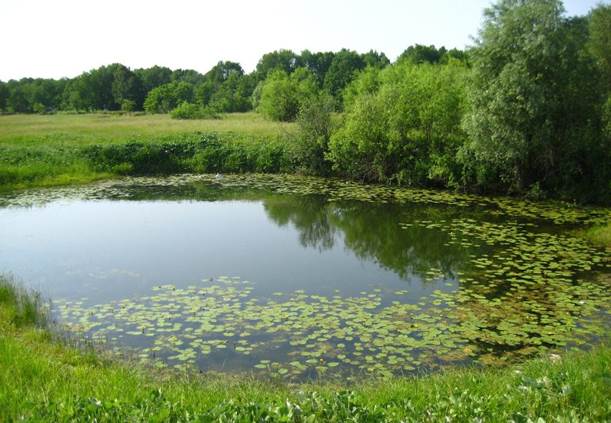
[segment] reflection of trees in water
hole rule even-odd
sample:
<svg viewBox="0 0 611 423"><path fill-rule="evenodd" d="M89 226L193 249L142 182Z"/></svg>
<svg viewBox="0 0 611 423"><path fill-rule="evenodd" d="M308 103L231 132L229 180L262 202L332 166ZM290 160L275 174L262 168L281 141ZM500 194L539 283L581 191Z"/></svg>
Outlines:
<svg viewBox="0 0 611 423"><path fill-rule="evenodd" d="M430 207L354 202L329 203L322 197L305 196L299 197L284 197L270 197L264 200L264 207L269 217L279 225L293 224L299 231L302 245L323 250L333 248L337 233L343 234L345 247L352 251L361 259L373 260L404 278L411 272L422 274L436 267L446 274L451 274L453 270L457 270L467 258L467 253L455 246L447 246L448 236L441 231L414 226L406 230L400 228L398 223L420 220L438 221L455 217L452 212L440 207Z"/></svg>
<svg viewBox="0 0 611 423"><path fill-rule="evenodd" d="M307 196L282 196L280 197L269 197L264 200L264 208L268 216L278 225L284 226L290 223L294 225L299 231L300 243L305 247L316 248L320 251L327 250L333 248L335 242L336 230L333 226L328 215L332 211L328 206L325 199L321 197Z"/></svg>

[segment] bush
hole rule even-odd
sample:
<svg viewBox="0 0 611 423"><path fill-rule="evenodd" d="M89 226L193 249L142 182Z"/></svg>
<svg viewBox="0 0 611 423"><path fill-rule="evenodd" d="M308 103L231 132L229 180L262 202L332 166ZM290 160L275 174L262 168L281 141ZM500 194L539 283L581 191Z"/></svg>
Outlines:
<svg viewBox="0 0 611 423"><path fill-rule="evenodd" d="M257 110L270 120L283 121L294 121L297 117L301 105L318 94L318 90L315 78L311 72L304 68L299 68L290 75L283 71L275 71L270 74L260 88L260 97Z"/></svg>
<svg viewBox="0 0 611 423"><path fill-rule="evenodd" d="M132 112L136 109L136 105L135 101L126 99L123 99L121 103L121 111L126 112Z"/></svg>
<svg viewBox="0 0 611 423"><path fill-rule="evenodd" d="M334 109L334 99L328 95L319 95L303 102L299 112L298 118L300 145L300 152L301 160L304 165L307 172L318 175L326 175L330 173L330 165L328 160L326 160L325 155L328 150L329 140L333 129L332 125L331 114Z"/></svg>
<svg viewBox="0 0 611 423"><path fill-rule="evenodd" d="M186 102L182 102L179 106L173 109L170 113L171 117L175 119L216 119L221 117L211 109L194 104Z"/></svg>
<svg viewBox="0 0 611 423"><path fill-rule="evenodd" d="M194 98L194 88L192 84L185 82L173 82L161 85L151 90L148 94L144 102L144 109L150 113L167 113L169 112L183 102L191 102Z"/></svg>
<svg viewBox="0 0 611 423"><path fill-rule="evenodd" d="M347 111L343 125L331 136L328 158L332 161L334 169L341 175L366 181L387 182L410 185L429 185L456 186L460 178L460 170L456 162L456 153L465 140L465 135L461 129L461 122L465 107L465 83L467 71L461 64L439 65L413 65L409 63L401 63L385 69L373 80L371 73L363 73L359 78L367 78L366 82L356 80L354 88L358 92L351 94L351 107Z"/></svg>

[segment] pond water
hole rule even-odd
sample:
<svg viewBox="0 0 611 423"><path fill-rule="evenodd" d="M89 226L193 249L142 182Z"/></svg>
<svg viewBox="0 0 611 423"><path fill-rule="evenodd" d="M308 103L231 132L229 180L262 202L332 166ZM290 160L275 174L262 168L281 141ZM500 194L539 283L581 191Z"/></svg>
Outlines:
<svg viewBox="0 0 611 423"><path fill-rule="evenodd" d="M233 372L245 371L294 380L321 377L387 376L465 363L499 364L547 350L588 345L600 339L608 325L609 255L570 235L568 229L609 218L608 210L590 210L447 194L440 192L369 187L337 181L280 176L226 176L221 179L206 175L165 178L134 178L76 188L31 191L0 197L0 272L9 272L52 299L54 316L71 330L105 341L117 351L131 350L144 362L157 366Z"/></svg>

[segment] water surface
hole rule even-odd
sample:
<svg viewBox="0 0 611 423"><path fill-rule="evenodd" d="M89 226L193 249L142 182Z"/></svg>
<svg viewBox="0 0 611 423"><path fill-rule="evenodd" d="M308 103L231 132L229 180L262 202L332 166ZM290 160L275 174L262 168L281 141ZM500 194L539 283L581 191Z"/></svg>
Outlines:
<svg viewBox="0 0 611 423"><path fill-rule="evenodd" d="M393 191L346 185L332 186L321 180L229 177L219 180L207 176L169 180L144 178L83 188L47 190L4 197L0 203L0 272L10 272L53 300L55 316L62 322L119 348L133 348L142 360L153 364L227 371L249 370L298 379L324 375L395 374L476 360L487 365L530 355L542 350L592 343L605 330L608 300L604 276L609 274L606 254L569 235L567 229L587 219L591 212L521 209L515 205L419 191Z"/></svg>

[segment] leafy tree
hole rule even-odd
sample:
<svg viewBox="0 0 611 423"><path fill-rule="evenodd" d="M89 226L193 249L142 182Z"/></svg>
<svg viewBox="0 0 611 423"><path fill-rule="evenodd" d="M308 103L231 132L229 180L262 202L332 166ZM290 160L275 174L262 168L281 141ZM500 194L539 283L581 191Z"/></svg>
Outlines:
<svg viewBox="0 0 611 423"><path fill-rule="evenodd" d="M62 108L68 110L74 110L78 111L93 110L95 107L94 93L88 80L90 76L87 74L83 74L69 81L65 88L63 95Z"/></svg>
<svg viewBox="0 0 611 423"><path fill-rule="evenodd" d="M414 64L428 63L433 64L440 63L445 55L447 51L445 47L438 49L433 45L426 46L424 45L416 44L408 47L398 58L399 61L407 60Z"/></svg>
<svg viewBox="0 0 611 423"><path fill-rule="evenodd" d="M0 112L6 110L9 95L9 91L6 83L1 81L0 82Z"/></svg>
<svg viewBox="0 0 611 423"><path fill-rule="evenodd" d="M175 81L155 88L149 92L144 103L144 109L150 113L167 113L169 112L183 102L192 103L194 98L194 88L192 84L185 82L177 82Z"/></svg>
<svg viewBox="0 0 611 423"><path fill-rule="evenodd" d="M602 69L606 78L607 90L611 90L611 4L601 4L593 9L590 15L589 30L589 49L597 60L599 65Z"/></svg>
<svg viewBox="0 0 611 423"><path fill-rule="evenodd" d="M387 57L383 52L379 52L372 50L362 55L363 60L366 66L369 67L379 68L383 68L390 64L390 60Z"/></svg>
<svg viewBox="0 0 611 423"><path fill-rule="evenodd" d="M301 66L301 60L299 55L290 50L280 50L272 52L263 55L256 67L255 73L259 81L266 79L270 73L277 70L281 70L288 74L292 73L296 69Z"/></svg>
<svg viewBox="0 0 611 423"><path fill-rule="evenodd" d="M573 196L579 191L591 192L608 183L600 164L609 156L609 147L601 139L601 109L605 99L600 90L600 74L595 67L592 59L585 51L587 33L584 19L567 19L563 17L564 10L559 0L501 0L485 11L485 21L472 56L474 70L471 100L472 110L465 122L472 142L462 151L462 160L475 182L486 188L500 188L521 192L528 189L538 192L550 191Z"/></svg>
<svg viewBox="0 0 611 423"><path fill-rule="evenodd" d="M31 79L24 78L19 81L12 80L8 82L7 86L8 90L7 107L7 111L15 113L27 113L32 111L31 105L28 99L27 84Z"/></svg>
<svg viewBox="0 0 611 423"><path fill-rule="evenodd" d="M200 83L204 80L204 75L194 70L190 69L177 69L172 72L171 80L174 82L184 82L188 83L192 85L196 85Z"/></svg>
<svg viewBox="0 0 611 423"><path fill-rule="evenodd" d="M342 100L342 91L354 78L358 72L366 67L365 61L361 55L354 51L343 49L336 53L325 76L324 83L324 88L338 100L338 105Z"/></svg>
<svg viewBox="0 0 611 423"><path fill-rule="evenodd" d="M137 75L125 66L121 65L117 65L114 70L113 73L112 91L115 103L119 104L122 110L125 101L133 102L133 108L142 109L145 94L143 84Z"/></svg>
<svg viewBox="0 0 611 423"><path fill-rule="evenodd" d="M255 83L254 77L245 75L243 69L238 63L232 62L220 62L205 74L205 80L197 86L195 96L198 103L203 106L208 107L220 112L243 112L251 109L251 97Z"/></svg>
<svg viewBox="0 0 611 423"><path fill-rule="evenodd" d="M235 62L227 61L219 61L213 68L204 75L205 78L210 81L214 84L219 85L226 81L231 75L243 76L244 72L240 64Z"/></svg>
<svg viewBox="0 0 611 423"><path fill-rule="evenodd" d="M166 67L155 66L148 68L136 69L134 72L138 77L142 83L144 93L147 93L153 89L161 85L168 83L172 81L172 70Z"/></svg>
<svg viewBox="0 0 611 423"><path fill-rule="evenodd" d="M258 109L263 115L272 120L285 121L290 121L295 120L299 111L301 104L309 98L316 95L318 90L315 78L311 72L304 68L300 68L290 75L281 70L274 71L270 74L261 87L261 97L258 105Z"/></svg>
<svg viewBox="0 0 611 423"><path fill-rule="evenodd" d="M461 125L465 107L466 68L458 64L444 66L414 65L405 61L382 70L379 74L372 70L361 74L353 84L354 97L347 110L344 123L331 137L328 156L335 170L342 175L368 181L391 182L410 185L428 184L456 186L460 174L455 158L457 150L464 144L465 138Z"/></svg>
<svg viewBox="0 0 611 423"><path fill-rule="evenodd" d="M327 175L330 171L330 166L325 157L333 128L331 117L334 107L334 101L327 93L320 93L304 100L300 106L297 122L300 130L301 148L302 162L307 164L309 172L319 175Z"/></svg>
<svg viewBox="0 0 611 423"><path fill-rule="evenodd" d="M381 82L380 79L380 69L372 67L368 67L358 75L359 76L346 87L343 93L344 109L349 111L359 96L370 94L375 94L379 88Z"/></svg>
<svg viewBox="0 0 611 423"><path fill-rule="evenodd" d="M317 81L319 87L323 86L325 76L333 60L335 54L332 52L321 52L313 53L308 50L301 51L300 59L301 65L313 73Z"/></svg>
<svg viewBox="0 0 611 423"><path fill-rule="evenodd" d="M255 81L253 77L232 73L228 77L211 96L209 104L215 110L223 112L244 112L251 109L251 104L250 100L254 87Z"/></svg>

